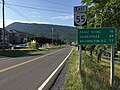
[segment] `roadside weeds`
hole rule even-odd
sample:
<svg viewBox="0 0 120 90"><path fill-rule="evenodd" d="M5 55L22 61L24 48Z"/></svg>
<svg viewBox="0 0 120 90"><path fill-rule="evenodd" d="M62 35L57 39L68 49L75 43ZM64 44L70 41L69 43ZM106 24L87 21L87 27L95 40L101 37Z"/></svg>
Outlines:
<svg viewBox="0 0 120 90"><path fill-rule="evenodd" d="M109 80L110 78L110 66L109 62L106 62L103 60L99 63L96 62L96 57L93 57L91 61L91 57L83 52L82 57L83 55L82 60L83 63L82 64L83 69L82 67L82 73L80 77L79 71L78 67L79 69L78 53L77 49L74 49L74 51L71 56L70 58L69 69L67 76L67 78L63 86L63 89L61 90L110 90ZM119 65L117 68L115 64L115 88L113 89L118 90L120 90L120 70Z"/></svg>

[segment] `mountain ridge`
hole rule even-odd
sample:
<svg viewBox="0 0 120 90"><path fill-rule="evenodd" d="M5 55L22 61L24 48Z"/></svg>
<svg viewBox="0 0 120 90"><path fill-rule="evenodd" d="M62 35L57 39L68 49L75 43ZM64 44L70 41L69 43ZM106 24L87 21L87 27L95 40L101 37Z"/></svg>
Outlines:
<svg viewBox="0 0 120 90"><path fill-rule="evenodd" d="M77 31L75 27L67 26L59 25L47 24L43 24L31 23L27 23L15 22L11 24L6 27L6 29L13 29L23 32L36 35L44 36L50 38L51 38L51 37L53 33L53 38L58 38L63 40L74 41L75 43L76 39L76 31ZM53 31L52 33L52 29L53 27Z"/></svg>

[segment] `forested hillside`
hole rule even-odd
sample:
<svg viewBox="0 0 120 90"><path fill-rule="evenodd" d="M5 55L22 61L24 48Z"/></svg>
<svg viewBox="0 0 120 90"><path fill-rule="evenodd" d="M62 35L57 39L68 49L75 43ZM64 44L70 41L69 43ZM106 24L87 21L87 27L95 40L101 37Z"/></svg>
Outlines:
<svg viewBox="0 0 120 90"><path fill-rule="evenodd" d="M65 26L56 25L46 24L39 24L31 23L33 24L29 23L22 23L16 22L14 23L13 23L7 26L6 28L9 29L15 29L19 31L25 32L31 34L43 36L50 38L52 37L52 33L53 34L53 38L54 38L57 39L55 38L59 39L72 41L76 41L76 31L75 27ZM53 33L52 31L53 28Z"/></svg>

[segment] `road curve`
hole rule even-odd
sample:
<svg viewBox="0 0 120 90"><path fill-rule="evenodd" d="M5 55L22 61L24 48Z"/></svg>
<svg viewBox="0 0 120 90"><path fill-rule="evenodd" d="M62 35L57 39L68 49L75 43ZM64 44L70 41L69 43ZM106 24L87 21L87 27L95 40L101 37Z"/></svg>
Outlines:
<svg viewBox="0 0 120 90"><path fill-rule="evenodd" d="M31 56L16 58L10 58L5 60L1 60L0 63L0 90L37 90L51 74L60 64L63 60L67 57L71 50L71 47L68 47L47 53L42 54L35 56Z"/></svg>

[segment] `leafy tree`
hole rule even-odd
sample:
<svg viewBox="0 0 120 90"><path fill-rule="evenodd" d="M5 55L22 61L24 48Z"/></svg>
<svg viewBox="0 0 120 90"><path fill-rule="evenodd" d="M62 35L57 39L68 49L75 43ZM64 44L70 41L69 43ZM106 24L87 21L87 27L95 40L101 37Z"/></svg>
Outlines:
<svg viewBox="0 0 120 90"><path fill-rule="evenodd" d="M120 16L120 0L82 0L82 3L87 5L88 7L87 14L88 18L87 21L88 21L87 25L88 23L87 27L89 28L93 28L108 27L116 27L117 29L117 48L119 51L120 47L119 49L120 45L120 18L119 20ZM98 56L97 54L98 61L98 63L100 59L101 61L101 55L104 50L106 50L106 47L108 46L102 45L97 45L95 48L95 49L98 53L97 52Z"/></svg>
<svg viewBox="0 0 120 90"><path fill-rule="evenodd" d="M97 62L99 63L101 60L102 51L103 53L107 48L107 46L105 45L97 45L95 48L95 50L97 54Z"/></svg>
<svg viewBox="0 0 120 90"><path fill-rule="evenodd" d="M29 36L29 42L33 41L31 40L36 40L34 41L38 42L39 46L43 46L42 45L47 43L52 44L52 38L48 38L43 36ZM65 42L59 39L53 39L54 45L60 45L65 44ZM29 44L30 46L30 43Z"/></svg>
<svg viewBox="0 0 120 90"><path fill-rule="evenodd" d="M92 58L93 54L93 51L95 47L95 45L86 45L85 49L89 51L90 51L90 55Z"/></svg>
<svg viewBox="0 0 120 90"><path fill-rule="evenodd" d="M119 20L120 16L120 0L82 0L82 3L86 3L86 4L88 7L87 13L88 19L88 27L116 27L118 30L118 34L120 31L120 18Z"/></svg>

